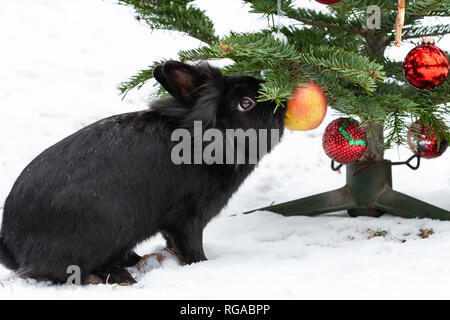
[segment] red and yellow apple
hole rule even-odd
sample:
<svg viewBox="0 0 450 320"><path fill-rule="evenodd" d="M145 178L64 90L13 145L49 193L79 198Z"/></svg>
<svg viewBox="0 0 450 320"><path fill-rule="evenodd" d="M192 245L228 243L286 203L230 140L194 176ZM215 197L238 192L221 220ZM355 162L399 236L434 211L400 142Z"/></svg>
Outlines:
<svg viewBox="0 0 450 320"><path fill-rule="evenodd" d="M285 127L290 130L301 131L306 131L315 129L322 123L327 111L327 101L322 89L313 83L309 83L305 84L299 84L294 90L293 98L288 99L287 104L287 110L285 116Z"/></svg>

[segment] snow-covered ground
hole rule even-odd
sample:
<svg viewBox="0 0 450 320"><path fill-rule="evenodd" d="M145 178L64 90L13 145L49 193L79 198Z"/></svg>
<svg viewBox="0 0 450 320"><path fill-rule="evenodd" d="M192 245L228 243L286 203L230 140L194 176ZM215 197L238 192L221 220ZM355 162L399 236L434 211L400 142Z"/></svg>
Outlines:
<svg viewBox="0 0 450 320"><path fill-rule="evenodd" d="M132 270L140 282L130 288L105 285L84 287L56 286L19 279L0 266L0 299L17 298L122 298L153 299L176 298L269 298L273 299L310 298L450 298L450 222L417 219L409 220L388 216L377 218L350 218L344 212L317 217L283 217L266 211L243 216L244 211L336 188L344 184L344 175L330 171L328 159L321 148L321 136L325 127L336 115L330 113L322 126L314 131L287 133L282 142L270 156L266 157L256 171L245 183L218 217L205 229L204 244L209 261L181 267L172 256L161 264L155 263L143 272ZM108 1L92 0L3 0L0 9L0 203L2 205L15 179L26 164L44 149L85 125L107 116L145 108L150 85L130 94L123 102L115 89L118 83L156 59L176 56L177 50L195 47L199 42L173 33L157 31L152 33L134 19L131 10ZM439 159L424 161L419 171L412 171L405 167L396 167L393 172L395 189L450 210L450 151ZM247 13L240 0L212 1L201 0L201 4L217 24L217 31L222 35L230 29L241 31L255 30L267 22ZM164 243L158 235L139 246L137 251L142 254L161 251ZM408 158L411 153L406 149L387 151L388 157L395 160ZM411 45L389 50L392 57L401 58L411 49ZM419 236L420 229L433 229L435 233L426 239ZM439 40L440 47L450 50L450 38Z"/></svg>

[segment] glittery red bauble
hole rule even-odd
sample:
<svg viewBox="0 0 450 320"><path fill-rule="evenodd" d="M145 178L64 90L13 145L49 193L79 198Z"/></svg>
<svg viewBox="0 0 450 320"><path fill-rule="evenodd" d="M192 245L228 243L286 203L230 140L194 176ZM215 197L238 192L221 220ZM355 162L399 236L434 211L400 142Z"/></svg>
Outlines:
<svg viewBox="0 0 450 320"><path fill-rule="evenodd" d="M334 4L342 0L317 0L315 1L323 4Z"/></svg>
<svg viewBox="0 0 450 320"><path fill-rule="evenodd" d="M411 126L408 133L408 143L410 147L414 154L419 155L423 158L431 159L438 157L443 154L446 150L448 146L448 140L442 139L439 145L438 136L439 135L435 135L433 130L430 130L430 127L424 125L419 121L415 121Z"/></svg>
<svg viewBox="0 0 450 320"><path fill-rule="evenodd" d="M404 74L407 80L415 87L421 89L426 89L430 90L444 83L449 73L449 62L444 52L436 46L429 44L424 44L415 48L409 52L405 59L403 67Z"/></svg>
<svg viewBox="0 0 450 320"><path fill-rule="evenodd" d="M366 132L357 121L349 118L340 118L333 121L326 127L322 142L324 150L329 157L335 161L344 164L356 161L362 157L366 151L367 147L367 136Z"/></svg>

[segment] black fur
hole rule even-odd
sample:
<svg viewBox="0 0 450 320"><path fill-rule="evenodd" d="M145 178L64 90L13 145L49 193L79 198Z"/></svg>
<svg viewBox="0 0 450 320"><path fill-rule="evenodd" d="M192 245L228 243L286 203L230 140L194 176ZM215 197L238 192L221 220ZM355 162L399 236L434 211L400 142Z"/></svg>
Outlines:
<svg viewBox="0 0 450 320"><path fill-rule="evenodd" d="M66 271L69 265L79 265L84 279L90 274L109 276L111 281L120 282L127 278L119 269L136 263L139 257L131 250L139 243L161 231L185 263L199 262L206 259L203 249L202 236L204 227L223 207L253 169L255 165L205 165L175 165L171 160L171 149L177 142L171 142L171 132L177 128L192 128L193 120L202 120L205 127L225 128L262 128L283 130L283 107L274 113L274 105L270 102L259 103L247 112L239 112L236 107L243 96L256 98L260 80L245 76L224 76L220 71L205 64L194 66L171 61L155 69L154 76L173 97L154 101L149 110L112 116L87 126L44 151L27 166L18 178L5 202L0 237L0 262L20 275L38 279L64 283L69 275Z"/></svg>

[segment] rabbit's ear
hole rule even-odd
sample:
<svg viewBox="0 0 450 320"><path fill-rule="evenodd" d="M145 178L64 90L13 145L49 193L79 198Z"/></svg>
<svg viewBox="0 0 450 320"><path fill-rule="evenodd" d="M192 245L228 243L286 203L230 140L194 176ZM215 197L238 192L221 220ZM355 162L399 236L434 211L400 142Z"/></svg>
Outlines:
<svg viewBox="0 0 450 320"><path fill-rule="evenodd" d="M163 71L163 64L156 66L153 71L153 76L157 82L158 82L163 86L165 90L171 94L172 94L172 90L171 90L167 81L164 76Z"/></svg>
<svg viewBox="0 0 450 320"><path fill-rule="evenodd" d="M160 65L155 68L153 72L154 77L166 90L169 93L178 100L183 103L189 104L194 102L197 97L198 89L205 83L205 75L199 70L194 67L187 64L175 61L167 61L164 65Z"/></svg>

